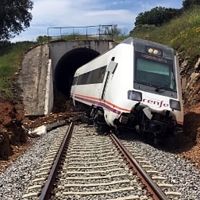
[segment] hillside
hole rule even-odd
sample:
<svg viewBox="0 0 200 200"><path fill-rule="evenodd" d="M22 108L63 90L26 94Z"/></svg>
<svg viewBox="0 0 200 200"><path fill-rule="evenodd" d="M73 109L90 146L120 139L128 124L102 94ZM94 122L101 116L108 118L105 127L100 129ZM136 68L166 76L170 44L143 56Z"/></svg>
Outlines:
<svg viewBox="0 0 200 200"><path fill-rule="evenodd" d="M178 53L180 57L180 62L183 63L183 61L187 61L187 66L189 66L194 65L198 58L199 58L200 52L200 6L197 6L194 8L184 12L181 16L171 20L171 21L162 26L158 27L154 26L146 25L141 26L140 28L135 30L133 29L131 36L136 37L147 39L153 41L160 43L165 44L174 48Z"/></svg>

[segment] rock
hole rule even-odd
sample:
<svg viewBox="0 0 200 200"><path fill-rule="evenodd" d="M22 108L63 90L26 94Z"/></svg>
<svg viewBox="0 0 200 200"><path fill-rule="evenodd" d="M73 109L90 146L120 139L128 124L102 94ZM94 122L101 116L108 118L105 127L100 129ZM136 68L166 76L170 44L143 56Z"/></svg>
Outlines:
<svg viewBox="0 0 200 200"><path fill-rule="evenodd" d="M194 67L196 69L194 70L199 70L200 68L200 57Z"/></svg>
<svg viewBox="0 0 200 200"><path fill-rule="evenodd" d="M43 126L40 126L32 130L29 130L28 132L29 136L33 137L37 137L43 135L47 133L47 129L46 125L41 125Z"/></svg>

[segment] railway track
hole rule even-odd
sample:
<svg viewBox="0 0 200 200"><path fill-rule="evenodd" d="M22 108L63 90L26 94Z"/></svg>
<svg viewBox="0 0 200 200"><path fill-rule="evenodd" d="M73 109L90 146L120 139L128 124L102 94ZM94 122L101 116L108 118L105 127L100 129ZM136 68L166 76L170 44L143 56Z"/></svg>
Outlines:
<svg viewBox="0 0 200 200"><path fill-rule="evenodd" d="M136 149L125 141L119 141L115 135L111 134L108 136L98 135L94 129L94 127L83 125L76 125L70 124L66 134L56 140L56 142L50 150L46 158L44 158L44 163L36 174L31 186L29 186L22 199L36 199L45 200L49 199L53 200L70 199L108 199L112 200L139 199L157 200L178 199L181 195L173 190L173 185L166 183L164 177L158 172L143 158L138 149Z"/></svg>

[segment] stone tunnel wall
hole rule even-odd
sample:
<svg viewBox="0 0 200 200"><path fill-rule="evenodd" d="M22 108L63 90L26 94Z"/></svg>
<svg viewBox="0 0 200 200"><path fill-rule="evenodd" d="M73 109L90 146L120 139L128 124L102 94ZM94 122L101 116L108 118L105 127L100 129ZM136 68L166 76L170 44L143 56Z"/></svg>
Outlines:
<svg viewBox="0 0 200 200"><path fill-rule="evenodd" d="M30 50L25 54L19 74L18 82L22 92L22 97L25 110L25 115L30 116L39 116L49 112L48 110L51 106L48 101L48 109L45 105L46 101L46 90L51 90L52 85L48 85L48 88L47 85L47 73L52 73L48 71L49 61L49 49L48 44L44 44L36 47Z"/></svg>

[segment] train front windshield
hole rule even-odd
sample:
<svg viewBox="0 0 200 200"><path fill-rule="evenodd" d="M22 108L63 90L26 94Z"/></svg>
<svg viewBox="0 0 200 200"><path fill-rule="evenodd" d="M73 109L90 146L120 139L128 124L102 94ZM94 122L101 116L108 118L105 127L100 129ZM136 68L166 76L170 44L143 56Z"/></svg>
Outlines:
<svg viewBox="0 0 200 200"><path fill-rule="evenodd" d="M136 58L135 67L135 82L138 83L158 88L163 88L167 90L171 90L175 91L176 89L175 80L175 76L173 72L173 61L168 61L164 59L159 59L159 57L156 61L155 57L153 57L146 56L146 57L147 58L140 56Z"/></svg>

